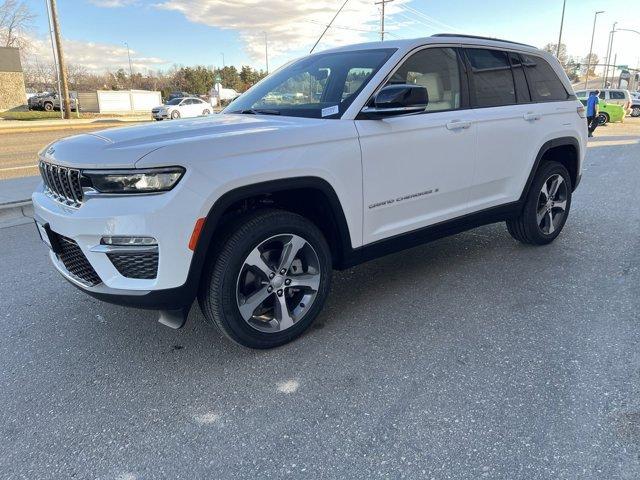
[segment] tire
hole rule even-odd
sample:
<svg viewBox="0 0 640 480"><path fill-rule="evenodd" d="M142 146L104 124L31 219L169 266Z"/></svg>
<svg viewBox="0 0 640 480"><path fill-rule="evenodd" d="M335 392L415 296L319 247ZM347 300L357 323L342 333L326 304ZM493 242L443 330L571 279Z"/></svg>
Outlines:
<svg viewBox="0 0 640 480"><path fill-rule="evenodd" d="M286 211L269 209L256 211L241 217L232 223L214 247L216 254L211 256L204 273L199 294L199 303L207 321L214 324L229 338L235 342L247 347L260 349L273 348L287 343L301 335L311 324L321 311L330 289L332 266L330 249L321 231L311 222L302 216ZM286 245L296 245L294 258L283 254ZM288 270L283 274L278 265L285 257L290 259Z"/></svg>
<svg viewBox="0 0 640 480"><path fill-rule="evenodd" d="M211 112L209 110L205 109L202 114L204 116L210 115Z"/></svg>
<svg viewBox="0 0 640 480"><path fill-rule="evenodd" d="M631 117L640 117L640 106L634 106L632 109L631 113Z"/></svg>
<svg viewBox="0 0 640 480"><path fill-rule="evenodd" d="M48 102L46 103L44 103L43 107L44 111L52 111L53 109L54 108L52 103Z"/></svg>
<svg viewBox="0 0 640 480"><path fill-rule="evenodd" d="M571 205L572 187L571 179L567 170L562 164L553 161L543 163L537 171L525 200L525 204L519 216L506 222L509 233L515 239L525 244L540 245L547 244L555 240L562 230L568 217ZM556 190L556 195L545 196L543 188L551 194L554 184L552 179L561 178L562 180Z"/></svg>
<svg viewBox="0 0 640 480"><path fill-rule="evenodd" d="M175 110L171 112L171 119L177 119L181 116L179 111Z"/></svg>
<svg viewBox="0 0 640 480"><path fill-rule="evenodd" d="M609 124L610 119L609 115L606 113L601 113L597 115L598 125L602 126L607 124L608 122Z"/></svg>

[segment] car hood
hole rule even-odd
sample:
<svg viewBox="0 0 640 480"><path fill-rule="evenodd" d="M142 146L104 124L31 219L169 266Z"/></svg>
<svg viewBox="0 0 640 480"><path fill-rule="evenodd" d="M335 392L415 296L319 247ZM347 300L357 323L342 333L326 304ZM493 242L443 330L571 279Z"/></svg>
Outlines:
<svg viewBox="0 0 640 480"><path fill-rule="evenodd" d="M46 161L76 168L132 168L144 157L150 153L165 147L188 148L185 144L196 143L200 145L205 142L211 151L226 155L235 155L268 148L275 148L297 144L325 140L321 123L337 121L294 117L281 117L270 115L219 114L196 118L117 128L73 136L54 143L41 152L40 156ZM240 136L253 138L249 139L239 139Z"/></svg>

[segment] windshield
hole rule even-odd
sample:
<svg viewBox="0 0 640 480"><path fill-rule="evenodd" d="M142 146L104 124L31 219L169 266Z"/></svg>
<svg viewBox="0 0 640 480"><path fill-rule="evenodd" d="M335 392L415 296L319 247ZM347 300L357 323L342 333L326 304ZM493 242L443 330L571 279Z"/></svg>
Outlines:
<svg viewBox="0 0 640 480"><path fill-rule="evenodd" d="M175 98L166 102L166 105L176 105L180 104L180 102L184 99L180 98Z"/></svg>
<svg viewBox="0 0 640 480"><path fill-rule="evenodd" d="M312 55L294 62L271 75L232 102L222 113L231 113L271 114L314 118L339 118L373 76L395 51L395 49L373 49Z"/></svg>

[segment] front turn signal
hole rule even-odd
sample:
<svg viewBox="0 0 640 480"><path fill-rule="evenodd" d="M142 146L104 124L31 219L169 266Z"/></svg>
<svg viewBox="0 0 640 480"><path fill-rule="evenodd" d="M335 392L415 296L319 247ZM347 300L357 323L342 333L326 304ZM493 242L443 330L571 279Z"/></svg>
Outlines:
<svg viewBox="0 0 640 480"><path fill-rule="evenodd" d="M205 223L206 218L199 218L196 222L193 229L188 246L189 250L195 251L198 241Z"/></svg>

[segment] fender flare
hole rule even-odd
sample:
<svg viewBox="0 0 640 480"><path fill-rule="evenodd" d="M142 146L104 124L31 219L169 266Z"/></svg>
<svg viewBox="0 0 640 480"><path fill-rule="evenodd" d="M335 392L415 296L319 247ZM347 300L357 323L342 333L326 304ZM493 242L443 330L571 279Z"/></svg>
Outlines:
<svg viewBox="0 0 640 480"><path fill-rule="evenodd" d="M558 137L545 142L540 148L526 182L519 200L523 205L525 201L536 173L544 156L550 149L562 146L571 146L576 149L578 166L577 164L577 173L580 169L580 164L581 152L580 143L576 137ZM573 191L577 187L579 180L579 172L573 187Z"/></svg>

